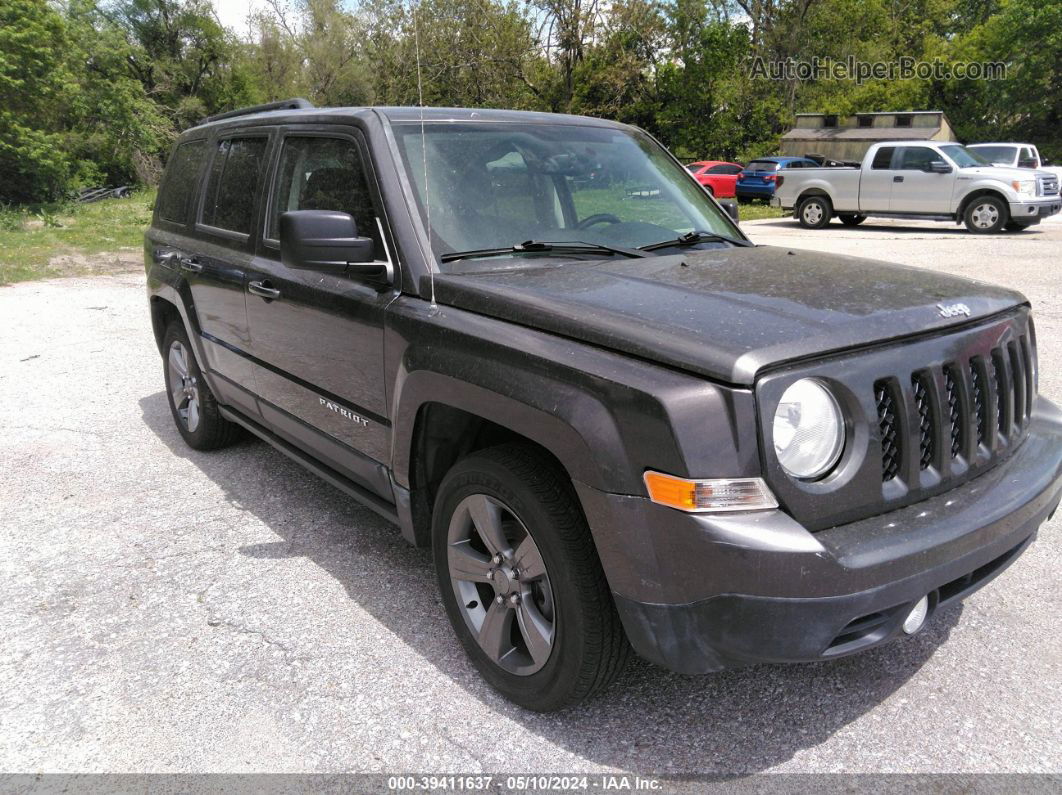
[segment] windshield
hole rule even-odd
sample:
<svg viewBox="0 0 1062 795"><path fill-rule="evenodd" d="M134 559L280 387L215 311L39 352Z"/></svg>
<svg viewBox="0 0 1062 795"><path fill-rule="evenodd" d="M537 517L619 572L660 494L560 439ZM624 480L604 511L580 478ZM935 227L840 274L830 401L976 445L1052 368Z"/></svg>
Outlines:
<svg viewBox="0 0 1062 795"><path fill-rule="evenodd" d="M985 157L980 153L957 144L941 145L940 150L950 158L960 168L988 165L992 165L992 161Z"/></svg>
<svg viewBox="0 0 1062 795"><path fill-rule="evenodd" d="M654 141L642 133L587 125L480 123L425 123L422 147L421 124L395 124L398 148L414 190L418 206L426 225L430 222L433 250L438 257L464 252L506 248L530 241L591 243L632 249L674 239L694 231L741 239L741 235L683 167L673 161ZM593 256L614 256L606 251L593 251ZM584 254L564 252L564 256L589 256Z"/></svg>
<svg viewBox="0 0 1062 795"><path fill-rule="evenodd" d="M1014 164L1017 147L1009 146L978 146L974 148L967 148L967 151L981 156L993 163L1000 163L1008 165Z"/></svg>

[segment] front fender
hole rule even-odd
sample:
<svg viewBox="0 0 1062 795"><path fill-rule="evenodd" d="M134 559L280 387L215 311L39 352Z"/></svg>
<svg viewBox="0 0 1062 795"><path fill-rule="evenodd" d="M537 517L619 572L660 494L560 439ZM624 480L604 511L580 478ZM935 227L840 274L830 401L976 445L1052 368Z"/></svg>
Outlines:
<svg viewBox="0 0 1062 795"><path fill-rule="evenodd" d="M759 471L754 401L750 390L727 388L656 364L500 320L449 307L430 312L427 302L404 297L395 303L388 331L386 359L395 370L387 381L394 385L390 400L395 431L392 440L392 467L396 484L408 489L417 414L426 403L442 403L478 416L526 437L553 453L574 480L608 493L644 495L643 472L649 468L674 474L701 477L755 476Z"/></svg>

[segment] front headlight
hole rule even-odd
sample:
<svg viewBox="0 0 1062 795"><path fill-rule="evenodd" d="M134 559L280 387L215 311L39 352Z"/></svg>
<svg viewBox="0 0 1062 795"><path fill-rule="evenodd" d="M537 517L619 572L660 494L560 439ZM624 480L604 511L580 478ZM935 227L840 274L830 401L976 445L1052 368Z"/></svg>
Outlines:
<svg viewBox="0 0 1062 795"><path fill-rule="evenodd" d="M1032 198L1036 196L1036 179L1029 179L1027 180L1016 180L1012 181L1012 186L1015 191L1021 195Z"/></svg>
<svg viewBox="0 0 1062 795"><path fill-rule="evenodd" d="M778 461L787 472L797 478L808 480L823 476L836 464L844 448L845 436L844 418L837 401L827 387L818 380L805 378L793 383L783 394L775 413L773 423L773 444Z"/></svg>

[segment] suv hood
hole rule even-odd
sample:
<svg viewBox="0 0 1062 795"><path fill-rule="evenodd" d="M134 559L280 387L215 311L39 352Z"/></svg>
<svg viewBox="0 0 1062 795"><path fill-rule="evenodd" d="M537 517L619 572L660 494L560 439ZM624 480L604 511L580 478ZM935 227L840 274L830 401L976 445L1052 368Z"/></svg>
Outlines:
<svg viewBox="0 0 1062 795"><path fill-rule="evenodd" d="M495 317L712 377L733 384L752 384L760 370L782 362L928 332L999 313L1026 301L1021 294L983 283L920 269L845 256L764 246L686 252L682 255L638 259L519 263L508 260L503 268L490 259L463 263L461 273L437 274L434 283L438 302ZM945 313L941 308L963 303L970 315Z"/></svg>

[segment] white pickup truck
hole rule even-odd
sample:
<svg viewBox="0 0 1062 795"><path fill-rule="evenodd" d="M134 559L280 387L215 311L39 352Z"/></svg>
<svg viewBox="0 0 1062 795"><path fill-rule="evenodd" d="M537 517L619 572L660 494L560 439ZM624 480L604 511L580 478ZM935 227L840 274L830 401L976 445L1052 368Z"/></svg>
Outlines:
<svg viewBox="0 0 1062 795"><path fill-rule="evenodd" d="M1028 143L979 143L966 145L968 150L975 152L990 161L993 165L1046 171L1051 173L1062 181L1062 167L1050 163L1042 158L1036 146Z"/></svg>
<svg viewBox="0 0 1062 795"><path fill-rule="evenodd" d="M1046 172L993 166L990 161L959 144L922 141L885 141L870 146L860 167L850 166L800 169L779 178L772 204L791 210L804 228L824 228L835 215L846 225L857 225L870 216L936 219L964 223L970 232L983 233L1024 229L1062 210L1057 177Z"/></svg>

